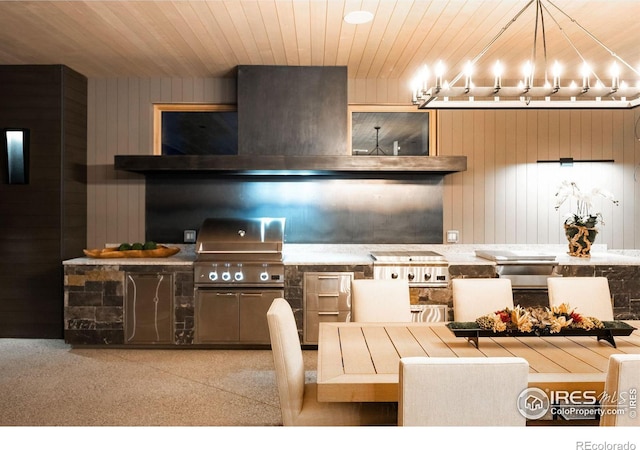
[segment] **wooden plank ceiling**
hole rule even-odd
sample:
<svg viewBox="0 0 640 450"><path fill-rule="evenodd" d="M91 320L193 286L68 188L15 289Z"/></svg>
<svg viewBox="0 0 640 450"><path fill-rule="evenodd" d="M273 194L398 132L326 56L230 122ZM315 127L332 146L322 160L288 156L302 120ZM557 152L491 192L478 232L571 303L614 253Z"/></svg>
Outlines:
<svg viewBox="0 0 640 450"><path fill-rule="evenodd" d="M303 65L348 66L348 77L411 80L425 63L433 64L442 58L449 69L445 78L452 78L465 62L477 55L526 4L529 0L299 0L97 1L0 1L0 64L65 64L89 77L233 77L236 65ZM555 20L604 81L608 81L612 57L585 34L577 29L566 16L554 9L555 4L634 67L640 71L640 0L555 0L552 4L544 0L551 14L544 13L548 61L560 60L567 66L563 78L579 79L578 56L564 37ZM490 79L495 60L499 58L506 68L504 80L521 78L521 65L532 56L535 9L532 5L506 31L479 62L476 78ZM351 26L343 21L345 13L360 9L375 13L372 23ZM636 79L630 68L622 67L621 79ZM543 67L542 48L539 44L537 68Z"/></svg>

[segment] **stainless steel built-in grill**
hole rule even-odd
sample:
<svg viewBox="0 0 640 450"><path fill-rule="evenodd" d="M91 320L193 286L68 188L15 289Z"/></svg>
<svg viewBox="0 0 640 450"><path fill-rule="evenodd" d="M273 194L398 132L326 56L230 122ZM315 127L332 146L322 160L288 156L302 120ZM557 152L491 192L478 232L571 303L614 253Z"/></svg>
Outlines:
<svg viewBox="0 0 640 450"><path fill-rule="evenodd" d="M282 255L285 219L254 218L256 219L206 219L199 230L196 246L197 259L194 265L194 281L197 287L227 286L260 287L265 286L280 287L284 285L284 267Z"/></svg>
<svg viewBox="0 0 640 450"><path fill-rule="evenodd" d="M206 219L199 230L196 245L196 260L194 264L195 306L195 344L269 344L269 333L266 318L266 312L275 298L284 297L284 265L282 255L284 236L285 219L277 218L225 219Z"/></svg>
<svg viewBox="0 0 640 450"><path fill-rule="evenodd" d="M443 255L432 251L375 251L370 254L375 260L373 265L374 275L374 279L406 279L411 287L447 287L449 279L448 263Z"/></svg>

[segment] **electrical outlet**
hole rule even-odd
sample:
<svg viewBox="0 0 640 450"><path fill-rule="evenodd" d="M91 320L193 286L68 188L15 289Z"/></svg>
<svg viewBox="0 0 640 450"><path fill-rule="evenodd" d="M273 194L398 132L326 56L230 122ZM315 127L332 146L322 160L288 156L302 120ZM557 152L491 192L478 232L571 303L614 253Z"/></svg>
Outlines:
<svg viewBox="0 0 640 450"><path fill-rule="evenodd" d="M196 241L196 231L194 230L184 230L184 243L195 243Z"/></svg>
<svg viewBox="0 0 640 450"><path fill-rule="evenodd" d="M459 239L459 231L457 230L448 230L447 233L447 243L457 243Z"/></svg>

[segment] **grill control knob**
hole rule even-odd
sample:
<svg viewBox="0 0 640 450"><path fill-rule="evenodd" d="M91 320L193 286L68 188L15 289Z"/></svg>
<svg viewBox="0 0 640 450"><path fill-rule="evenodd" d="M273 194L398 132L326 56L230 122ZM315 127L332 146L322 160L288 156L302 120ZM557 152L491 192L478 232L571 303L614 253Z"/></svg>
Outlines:
<svg viewBox="0 0 640 450"><path fill-rule="evenodd" d="M267 264L263 264L262 267L263 267L263 271L259 276L260 280L262 281L266 281L269 279L269 275L268 270L267 271L268 266Z"/></svg>
<svg viewBox="0 0 640 450"><path fill-rule="evenodd" d="M409 273L407 276L409 281L413 281L415 277L416 276L412 273Z"/></svg>
<svg viewBox="0 0 640 450"><path fill-rule="evenodd" d="M425 273L424 275L424 279L425 281L429 281L431 278L431 274L429 273Z"/></svg>
<svg viewBox="0 0 640 450"><path fill-rule="evenodd" d="M218 279L218 275L217 272L209 272L209 279L212 281L216 281Z"/></svg>
<svg viewBox="0 0 640 450"><path fill-rule="evenodd" d="M237 281L241 281L245 278L244 277L242 270L242 264L237 264L236 272L234 274L234 279Z"/></svg>
<svg viewBox="0 0 640 450"><path fill-rule="evenodd" d="M398 273L391 273L391 278L394 279L398 279L399 276Z"/></svg>
<svg viewBox="0 0 640 450"><path fill-rule="evenodd" d="M224 265L225 269L223 273L221 275L222 280L225 281L229 281L231 280L230 265L229 263L225 263Z"/></svg>

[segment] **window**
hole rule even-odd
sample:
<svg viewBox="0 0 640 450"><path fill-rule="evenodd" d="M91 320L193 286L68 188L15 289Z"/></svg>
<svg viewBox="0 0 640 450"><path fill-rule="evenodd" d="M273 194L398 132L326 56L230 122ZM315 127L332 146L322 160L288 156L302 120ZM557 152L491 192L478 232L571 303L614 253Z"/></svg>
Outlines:
<svg viewBox="0 0 640 450"><path fill-rule="evenodd" d="M236 155L238 151L238 118L236 105L206 104L154 104L154 154L159 155Z"/></svg>
<svg viewBox="0 0 640 450"><path fill-rule="evenodd" d="M350 105L349 110L349 123L351 151L352 155L361 155L365 154L374 155L401 156L433 156L437 154L435 134L436 112L432 110L418 110L414 107L405 106Z"/></svg>

